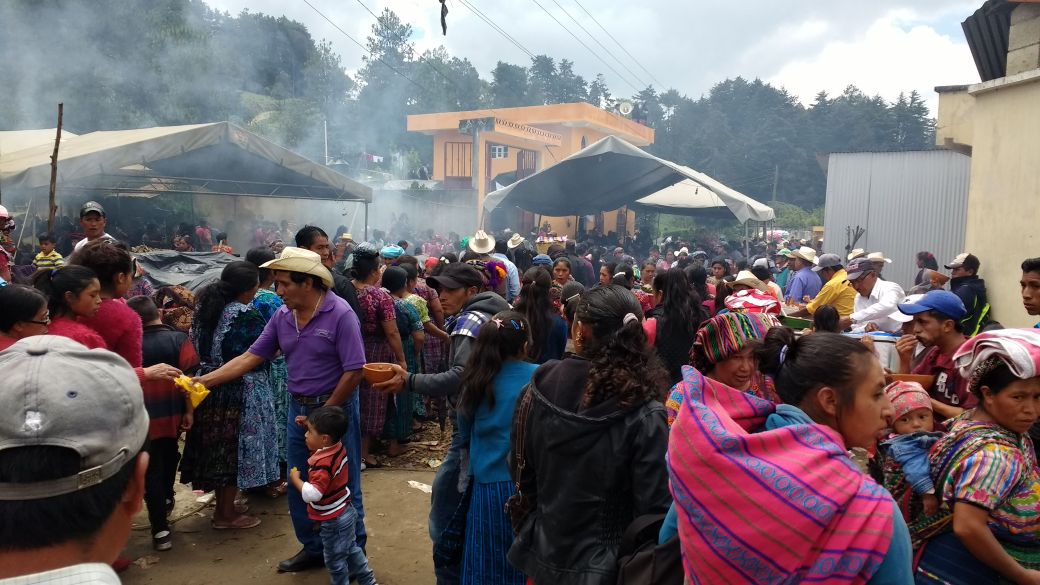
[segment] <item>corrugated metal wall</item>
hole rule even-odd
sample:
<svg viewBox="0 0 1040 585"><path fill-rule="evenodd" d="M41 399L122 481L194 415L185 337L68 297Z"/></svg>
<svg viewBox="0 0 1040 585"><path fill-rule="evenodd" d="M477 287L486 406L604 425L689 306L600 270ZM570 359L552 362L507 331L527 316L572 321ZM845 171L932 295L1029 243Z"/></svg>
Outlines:
<svg viewBox="0 0 1040 585"><path fill-rule="evenodd" d="M884 278L897 282L908 291L917 272L916 253L925 250L934 253L940 266L963 251L971 157L951 151L935 150L885 153L838 153L829 155L825 216L824 251L845 255L848 228L863 227L866 231L855 247L863 248L868 252L880 251L893 260L884 270Z"/></svg>

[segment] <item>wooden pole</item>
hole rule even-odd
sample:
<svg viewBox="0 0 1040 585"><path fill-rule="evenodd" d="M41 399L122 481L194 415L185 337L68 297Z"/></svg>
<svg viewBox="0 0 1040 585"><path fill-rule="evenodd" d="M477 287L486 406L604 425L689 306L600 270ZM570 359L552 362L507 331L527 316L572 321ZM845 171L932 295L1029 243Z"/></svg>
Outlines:
<svg viewBox="0 0 1040 585"><path fill-rule="evenodd" d="M62 129L63 117L63 103L58 103L58 118L54 150L51 156L51 172L49 188L49 207L47 228L49 233L53 233L55 216L57 210L56 197L57 162Z"/></svg>

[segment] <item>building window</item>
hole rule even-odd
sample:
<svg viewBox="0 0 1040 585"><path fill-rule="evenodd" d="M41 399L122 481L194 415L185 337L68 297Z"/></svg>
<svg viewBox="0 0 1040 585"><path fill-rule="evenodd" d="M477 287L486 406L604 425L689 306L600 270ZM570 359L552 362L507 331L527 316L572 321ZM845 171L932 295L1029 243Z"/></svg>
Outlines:
<svg viewBox="0 0 1040 585"><path fill-rule="evenodd" d="M490 146L491 150L491 159L504 159L508 158L508 146L494 144Z"/></svg>

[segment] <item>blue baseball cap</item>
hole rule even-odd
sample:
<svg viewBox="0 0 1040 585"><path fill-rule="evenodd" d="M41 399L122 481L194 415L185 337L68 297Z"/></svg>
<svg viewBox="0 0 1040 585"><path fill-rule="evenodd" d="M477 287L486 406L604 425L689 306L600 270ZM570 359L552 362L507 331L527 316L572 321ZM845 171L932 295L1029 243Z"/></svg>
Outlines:
<svg viewBox="0 0 1040 585"><path fill-rule="evenodd" d="M929 292L916 302L912 303L903 303L898 306L899 311L908 315L914 315L929 311L935 311L957 321L963 319L967 314L964 304L956 294L943 290L934 290Z"/></svg>

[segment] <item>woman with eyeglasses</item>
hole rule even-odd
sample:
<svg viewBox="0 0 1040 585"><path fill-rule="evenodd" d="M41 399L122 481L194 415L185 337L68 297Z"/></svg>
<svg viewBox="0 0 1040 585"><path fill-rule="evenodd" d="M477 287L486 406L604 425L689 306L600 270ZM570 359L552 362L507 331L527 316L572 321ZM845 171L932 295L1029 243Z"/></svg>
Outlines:
<svg viewBox="0 0 1040 585"><path fill-rule="evenodd" d="M46 297L38 291L28 286L12 284L0 288L0 305L3 309L0 313L0 351L3 351L21 339L30 336L47 334L50 321Z"/></svg>

